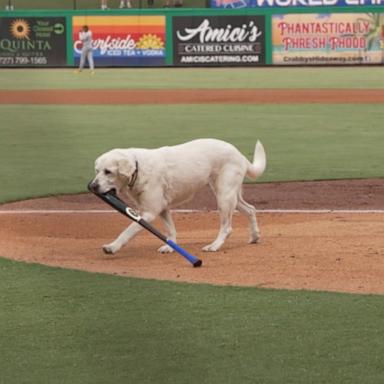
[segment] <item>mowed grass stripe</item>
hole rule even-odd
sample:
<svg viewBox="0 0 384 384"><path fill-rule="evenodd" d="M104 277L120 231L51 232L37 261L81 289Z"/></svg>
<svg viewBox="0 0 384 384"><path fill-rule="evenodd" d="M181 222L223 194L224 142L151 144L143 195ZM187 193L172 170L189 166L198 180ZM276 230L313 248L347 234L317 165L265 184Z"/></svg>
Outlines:
<svg viewBox="0 0 384 384"><path fill-rule="evenodd" d="M0 259L0 288L3 293L0 298L1 311L0 316L2 352L0 363L2 381L9 384L22 382L77 383L206 383L334 383L378 383L384 380L384 369L381 363L384 347L381 338L384 328L382 320L384 313L383 296L370 296L324 293L279 291L244 288L202 286L131 279L30 265Z"/></svg>
<svg viewBox="0 0 384 384"><path fill-rule="evenodd" d="M262 140L267 152L268 162L267 170L259 181L264 182L276 181L383 177L384 154L381 144L384 140L384 133L379 122L384 121L384 105L322 105L229 105L97 106L0 106L2 121L0 148L0 172L2 183L0 191L0 201L5 201L49 194L81 192L86 190L86 184L93 175L94 159L100 154L114 147L145 147L152 148L180 143L200 137L215 137L232 143L251 160L256 139Z"/></svg>
<svg viewBox="0 0 384 384"><path fill-rule="evenodd" d="M7 90L43 89L188 89L233 88L237 89L268 88L302 88L309 89L313 88L368 89L384 89L384 80L382 74L382 67L378 67L304 68L150 68L96 69L96 74L92 76L87 70L80 74L75 74L73 68L59 69L0 69L0 89Z"/></svg>

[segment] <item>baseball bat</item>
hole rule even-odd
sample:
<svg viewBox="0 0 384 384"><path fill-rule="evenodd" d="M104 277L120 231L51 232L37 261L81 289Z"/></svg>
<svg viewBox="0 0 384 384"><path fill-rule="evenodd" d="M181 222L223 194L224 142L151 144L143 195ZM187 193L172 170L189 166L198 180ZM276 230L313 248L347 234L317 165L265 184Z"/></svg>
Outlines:
<svg viewBox="0 0 384 384"><path fill-rule="evenodd" d="M116 196L112 194L108 193L99 193L94 190L90 182L88 185L88 190L122 214L126 216L140 225L164 242L181 255L193 265L193 267L199 267L202 265L202 261L189 253L173 241L169 239L159 231L153 226L145 220L133 209L129 207L120 199Z"/></svg>

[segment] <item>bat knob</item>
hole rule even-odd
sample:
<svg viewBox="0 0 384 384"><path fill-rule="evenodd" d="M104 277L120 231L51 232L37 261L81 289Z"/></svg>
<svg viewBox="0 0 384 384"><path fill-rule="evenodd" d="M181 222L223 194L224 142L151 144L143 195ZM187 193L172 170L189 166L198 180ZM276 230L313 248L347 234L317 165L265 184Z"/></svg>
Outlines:
<svg viewBox="0 0 384 384"><path fill-rule="evenodd" d="M193 263L193 267L198 267L202 266L202 260L198 260Z"/></svg>

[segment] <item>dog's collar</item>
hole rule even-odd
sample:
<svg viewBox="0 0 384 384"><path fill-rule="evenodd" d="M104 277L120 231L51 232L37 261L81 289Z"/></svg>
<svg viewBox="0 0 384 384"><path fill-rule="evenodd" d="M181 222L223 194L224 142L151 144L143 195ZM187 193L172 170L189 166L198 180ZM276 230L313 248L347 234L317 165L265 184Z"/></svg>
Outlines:
<svg viewBox="0 0 384 384"><path fill-rule="evenodd" d="M136 167L134 173L133 173L130 181L128 185L129 188L132 189L137 179L138 173L138 162L136 159L135 163Z"/></svg>

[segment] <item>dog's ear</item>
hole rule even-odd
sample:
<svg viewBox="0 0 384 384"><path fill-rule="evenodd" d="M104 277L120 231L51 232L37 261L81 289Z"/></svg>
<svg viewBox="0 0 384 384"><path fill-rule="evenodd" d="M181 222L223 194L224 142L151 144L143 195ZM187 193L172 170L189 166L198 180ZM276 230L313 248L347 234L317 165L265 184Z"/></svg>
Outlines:
<svg viewBox="0 0 384 384"><path fill-rule="evenodd" d="M117 169L119 174L125 178L130 179L132 175L135 171L135 163L132 159L124 157L125 158L120 158L117 162L118 166Z"/></svg>

